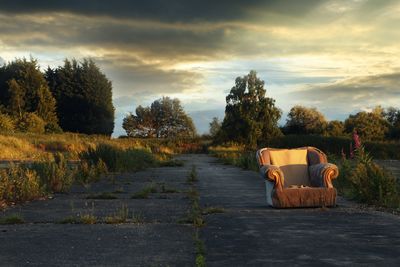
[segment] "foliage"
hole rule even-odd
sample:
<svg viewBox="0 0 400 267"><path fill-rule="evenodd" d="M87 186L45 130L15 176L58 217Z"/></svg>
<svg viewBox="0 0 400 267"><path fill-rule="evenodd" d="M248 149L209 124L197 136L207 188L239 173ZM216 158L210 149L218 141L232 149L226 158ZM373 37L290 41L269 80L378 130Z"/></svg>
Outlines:
<svg viewBox="0 0 400 267"><path fill-rule="evenodd" d="M327 122L323 114L319 112L316 108L308 108L301 106L297 105L292 108L288 114L288 118L286 124L284 128L284 132L288 134L323 134L325 131L327 126Z"/></svg>
<svg viewBox="0 0 400 267"><path fill-rule="evenodd" d="M391 138L399 139L400 137L400 109L397 109L393 107L390 107L386 109L383 114L385 119L387 120L389 124L389 128L388 137Z"/></svg>
<svg viewBox="0 0 400 267"><path fill-rule="evenodd" d="M81 158L90 162L93 164L97 164L100 160L104 162L108 169L113 172L136 171L147 168L152 166L156 163L154 158L150 151L143 149L121 149L117 147L105 144L100 144L95 148L90 148L86 151L81 154Z"/></svg>
<svg viewBox="0 0 400 267"><path fill-rule="evenodd" d="M193 137L196 132L192 119L185 113L178 98L172 99L168 97L164 97L153 102L150 107L146 107L138 106L136 109L136 115L132 114L132 113L126 116L123 121L123 127L129 137L155 137L160 138L183 137Z"/></svg>
<svg viewBox="0 0 400 267"><path fill-rule="evenodd" d="M248 75L236 78L235 85L230 91L226 99L225 117L222 123L220 134L218 138L221 141L233 141L255 146L260 139L266 140L281 134L277 124L281 116L281 111L275 105L275 100L265 96L266 92L264 88L264 82L258 78L255 71L251 71Z"/></svg>
<svg viewBox="0 0 400 267"><path fill-rule="evenodd" d="M32 59L29 61L25 59L16 59L16 60L4 65L0 69L0 103L3 107L3 111L12 116L18 119L22 118L24 113L30 114L35 113L46 124L48 123L57 125L58 121L56 113L56 100L52 95L45 79L39 68L36 60Z"/></svg>
<svg viewBox="0 0 400 267"><path fill-rule="evenodd" d="M40 185L40 179L36 172L25 168L21 168L16 166L12 166L8 169L0 169L0 202L10 203L21 202L32 200L37 198L43 196L43 192Z"/></svg>
<svg viewBox="0 0 400 267"><path fill-rule="evenodd" d="M383 111L381 107L376 107L372 112L368 112L364 111L358 113L354 115L350 115L345 121L345 129L347 133L352 133L356 129L360 136L364 140L383 140L389 129L387 120L385 120Z"/></svg>
<svg viewBox="0 0 400 267"><path fill-rule="evenodd" d="M209 131L212 138L216 138L219 133L221 129L221 123L217 117L213 117L212 121L209 124Z"/></svg>
<svg viewBox="0 0 400 267"><path fill-rule="evenodd" d="M45 131L46 122L40 117L38 116L34 113L23 113L21 117L17 120L17 127L18 131L26 133L30 133L43 134Z"/></svg>
<svg viewBox="0 0 400 267"><path fill-rule="evenodd" d="M338 163L340 170L340 174L335 184L340 192L347 197L355 199L364 203L387 207L394 207L398 208L400 205L399 185L396 180L396 179L391 173L374 162L371 156L365 152L364 146L356 150L356 156L353 161L343 158Z"/></svg>
<svg viewBox="0 0 400 267"><path fill-rule="evenodd" d="M0 132L13 132L15 128L15 123L12 117L6 114L0 113Z"/></svg>
<svg viewBox="0 0 400 267"><path fill-rule="evenodd" d="M56 69L48 68L45 75L53 94L57 101L57 113L61 127L64 131L75 132L90 134L96 134L111 135L114 127L114 108L112 102L112 84L91 59L85 59L79 63L75 60L70 61L66 59L63 66Z"/></svg>
<svg viewBox="0 0 400 267"><path fill-rule="evenodd" d="M333 120L328 122L326 130L326 135L329 136L336 137L343 136L344 134L344 123L341 121L337 120Z"/></svg>
<svg viewBox="0 0 400 267"><path fill-rule="evenodd" d="M46 192L67 192L72 184L74 180L74 176L76 173L68 167L67 162L64 157L61 153L56 153L54 156L54 161L36 162L32 164L31 169L35 171L40 178L40 183L44 188Z"/></svg>

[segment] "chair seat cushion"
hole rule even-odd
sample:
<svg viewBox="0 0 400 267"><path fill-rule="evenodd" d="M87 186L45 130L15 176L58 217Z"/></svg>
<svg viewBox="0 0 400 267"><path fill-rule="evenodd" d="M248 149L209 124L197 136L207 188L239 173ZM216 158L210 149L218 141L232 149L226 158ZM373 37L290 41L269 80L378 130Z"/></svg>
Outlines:
<svg viewBox="0 0 400 267"><path fill-rule="evenodd" d="M274 165L279 166L283 173L285 179L284 183L284 187L288 187L292 185L300 185L309 186L310 182L308 170L307 155L307 148L304 149L288 149L272 150L268 153L270 153L271 163Z"/></svg>
<svg viewBox="0 0 400 267"><path fill-rule="evenodd" d="M325 206L327 207L331 207L336 205L336 197L337 193L335 188L311 187L293 187L291 188L285 188L281 190L274 190L272 198L273 206L279 208L307 207L321 207Z"/></svg>

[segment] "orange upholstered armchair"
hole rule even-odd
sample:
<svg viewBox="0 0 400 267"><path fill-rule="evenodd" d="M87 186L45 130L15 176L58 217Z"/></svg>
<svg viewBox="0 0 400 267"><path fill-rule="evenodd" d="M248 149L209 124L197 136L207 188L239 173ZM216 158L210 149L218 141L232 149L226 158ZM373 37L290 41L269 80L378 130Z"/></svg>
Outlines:
<svg viewBox="0 0 400 267"><path fill-rule="evenodd" d="M338 177L338 169L336 165L328 163L326 155L321 151L313 147L303 147L294 149L284 149L264 148L257 151L256 155L260 170L260 174L265 180L267 204L277 208L306 207L336 206L336 190L332 184L332 180Z"/></svg>

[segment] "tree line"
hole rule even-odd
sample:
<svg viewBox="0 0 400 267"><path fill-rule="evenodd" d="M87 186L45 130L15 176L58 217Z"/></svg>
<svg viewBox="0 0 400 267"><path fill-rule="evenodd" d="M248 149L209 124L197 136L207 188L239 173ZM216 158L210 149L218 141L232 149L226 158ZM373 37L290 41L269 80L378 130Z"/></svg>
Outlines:
<svg viewBox="0 0 400 267"><path fill-rule="evenodd" d="M251 71L248 75L236 78L235 84L226 98L225 117L221 123L216 116L210 123L210 134L217 143L230 142L236 142L246 144L252 146L256 146L258 142L266 141L271 138L289 134L298 134L305 135L310 134L330 136L350 136L355 130L363 140L378 141L388 139L400 139L400 110L392 107L385 109L379 106L370 111L362 111L351 115L343 121L336 120L328 121L323 114L315 108L310 108L298 105L292 107L287 116L286 124L282 126L277 125L282 115L282 111L276 106L274 100L266 96L266 91L264 88L264 82L258 78L256 71Z"/></svg>
<svg viewBox="0 0 400 267"><path fill-rule="evenodd" d="M37 60L32 58L28 60L24 58L15 60L0 67L0 130L10 132L57 133L64 131L91 134L111 135L114 127L114 107L112 103L112 84L91 58L80 61L65 59L64 65L53 69L49 67L44 73L40 70Z"/></svg>

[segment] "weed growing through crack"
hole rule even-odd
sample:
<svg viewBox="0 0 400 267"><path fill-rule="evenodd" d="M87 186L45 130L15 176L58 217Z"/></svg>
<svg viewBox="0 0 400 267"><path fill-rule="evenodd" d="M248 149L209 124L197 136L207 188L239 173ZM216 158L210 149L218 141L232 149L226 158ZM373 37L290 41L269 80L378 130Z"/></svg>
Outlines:
<svg viewBox="0 0 400 267"><path fill-rule="evenodd" d="M157 193L158 191L156 185L152 182L151 184L145 187L141 190L137 192L130 197L133 199L147 199L151 193Z"/></svg>
<svg viewBox="0 0 400 267"><path fill-rule="evenodd" d="M0 219L0 225L15 224L23 224L25 222L23 218L20 214L12 214L10 215L9 215Z"/></svg>
<svg viewBox="0 0 400 267"><path fill-rule="evenodd" d="M210 206L212 207L206 207L202 209L202 214L205 215L220 213L224 213L225 212L224 208L218 207L214 207Z"/></svg>
<svg viewBox="0 0 400 267"><path fill-rule="evenodd" d="M80 223L85 224L96 224L97 220L97 218L92 214L85 214L80 217Z"/></svg>
<svg viewBox="0 0 400 267"><path fill-rule="evenodd" d="M204 267L206 266L205 259L206 250L205 252L205 246L204 242L200 239L199 235L199 231L197 228L194 236L194 240L196 251L195 267Z"/></svg>
<svg viewBox="0 0 400 267"><path fill-rule="evenodd" d="M180 190L170 187L166 186L163 182L160 187L161 188L160 193L180 193Z"/></svg>
<svg viewBox="0 0 400 267"><path fill-rule="evenodd" d="M121 208L117 209L116 213L110 216L107 216L105 219L105 223L110 224L117 224L124 223L128 220L129 216L129 209L127 205L126 204L122 204Z"/></svg>
<svg viewBox="0 0 400 267"><path fill-rule="evenodd" d="M190 173L189 174L188 181L189 183L193 183L198 181L196 167L195 165L192 165L192 168Z"/></svg>

